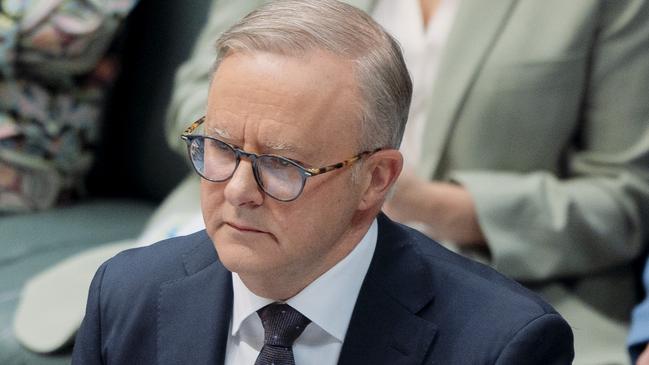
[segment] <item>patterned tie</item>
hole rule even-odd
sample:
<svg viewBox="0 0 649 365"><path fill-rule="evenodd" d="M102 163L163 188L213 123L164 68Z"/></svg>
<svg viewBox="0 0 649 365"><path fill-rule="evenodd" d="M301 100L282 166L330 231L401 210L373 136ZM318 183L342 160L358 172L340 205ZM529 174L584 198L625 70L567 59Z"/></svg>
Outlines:
<svg viewBox="0 0 649 365"><path fill-rule="evenodd" d="M286 304L272 303L257 311L264 328L264 344L256 360L255 365L295 365L292 347L293 343L300 335L306 327L311 321L295 309Z"/></svg>

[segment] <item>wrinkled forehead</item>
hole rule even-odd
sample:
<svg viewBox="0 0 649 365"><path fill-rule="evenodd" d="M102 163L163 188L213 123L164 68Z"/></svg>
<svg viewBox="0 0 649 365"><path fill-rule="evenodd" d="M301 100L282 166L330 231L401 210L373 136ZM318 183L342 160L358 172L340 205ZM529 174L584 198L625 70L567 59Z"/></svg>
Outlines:
<svg viewBox="0 0 649 365"><path fill-rule="evenodd" d="M355 147L358 143L361 128L360 95L351 62L325 52L316 52L298 57L262 52L231 54L224 58L214 76L210 87L207 110L206 132L229 138L232 142L249 143L253 142L285 150L298 149L317 150L321 144L330 144L336 148Z"/></svg>
<svg viewBox="0 0 649 365"><path fill-rule="evenodd" d="M287 131L283 127L280 133L271 134L270 138L262 138L257 141L257 144L262 147L261 150L273 152L279 154L283 152L297 153L301 151L307 150L308 142L303 138L290 138L290 133L283 133ZM217 117L211 123L207 123L204 130L204 134L213 137L226 141L236 142L240 140L237 126L242 123L231 123L227 120L223 120ZM230 132L231 129L236 132Z"/></svg>

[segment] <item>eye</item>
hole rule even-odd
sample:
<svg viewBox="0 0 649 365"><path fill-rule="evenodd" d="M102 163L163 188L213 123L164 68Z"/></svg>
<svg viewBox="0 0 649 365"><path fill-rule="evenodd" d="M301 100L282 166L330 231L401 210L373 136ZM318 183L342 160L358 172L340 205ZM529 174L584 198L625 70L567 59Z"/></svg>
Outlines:
<svg viewBox="0 0 649 365"><path fill-rule="evenodd" d="M217 143L218 148L222 150L226 151L230 150L230 147L226 144L222 142L218 142L220 143Z"/></svg>
<svg viewBox="0 0 649 365"><path fill-rule="evenodd" d="M275 156L268 156L267 161L267 165L268 167L280 169L288 167L293 167L293 166L287 159Z"/></svg>

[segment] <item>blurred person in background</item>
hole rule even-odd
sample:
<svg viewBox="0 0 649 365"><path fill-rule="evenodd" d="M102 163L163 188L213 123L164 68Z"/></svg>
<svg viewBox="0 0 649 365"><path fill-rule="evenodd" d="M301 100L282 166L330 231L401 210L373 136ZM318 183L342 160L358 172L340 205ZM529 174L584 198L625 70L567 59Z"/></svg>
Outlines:
<svg viewBox="0 0 649 365"><path fill-rule="evenodd" d="M116 73L116 57L107 51L123 20L137 0L45 0L39 1L17 0L0 1L0 216L4 214L42 210L74 199L82 195L84 178L93 160L93 150L100 133L100 114L108 88Z"/></svg>

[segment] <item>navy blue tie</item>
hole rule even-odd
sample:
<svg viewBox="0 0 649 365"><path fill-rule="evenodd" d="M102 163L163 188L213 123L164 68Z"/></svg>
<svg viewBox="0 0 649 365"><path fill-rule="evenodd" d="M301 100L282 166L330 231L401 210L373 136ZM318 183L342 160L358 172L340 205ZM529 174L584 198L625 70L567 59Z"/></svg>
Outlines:
<svg viewBox="0 0 649 365"><path fill-rule="evenodd" d="M272 303L257 311L264 328L264 344L256 360L255 365L295 365L292 347L294 341L299 337L306 327L311 321L295 309L286 304Z"/></svg>

